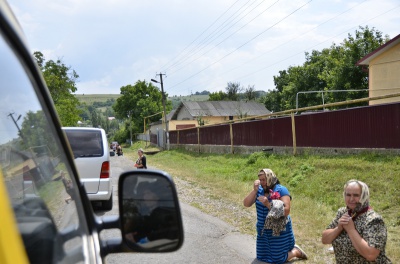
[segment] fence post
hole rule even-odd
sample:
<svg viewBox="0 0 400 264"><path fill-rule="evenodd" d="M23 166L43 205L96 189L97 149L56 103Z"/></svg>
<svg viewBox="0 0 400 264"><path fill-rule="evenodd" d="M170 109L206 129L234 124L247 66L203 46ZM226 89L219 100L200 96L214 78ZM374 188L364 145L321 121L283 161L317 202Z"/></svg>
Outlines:
<svg viewBox="0 0 400 264"><path fill-rule="evenodd" d="M179 130L177 130L177 145L179 145Z"/></svg>
<svg viewBox="0 0 400 264"><path fill-rule="evenodd" d="M234 154L234 147L233 143L234 145L233 138L233 130L232 123L228 124L230 125L230 132L231 146L231 154Z"/></svg>
<svg viewBox="0 0 400 264"><path fill-rule="evenodd" d="M293 155L296 155L297 154L296 145L296 138L295 123L295 119L294 112L292 112L291 115L292 130L293 146Z"/></svg>
<svg viewBox="0 0 400 264"><path fill-rule="evenodd" d="M200 154L200 127L197 127L198 142L198 151Z"/></svg>

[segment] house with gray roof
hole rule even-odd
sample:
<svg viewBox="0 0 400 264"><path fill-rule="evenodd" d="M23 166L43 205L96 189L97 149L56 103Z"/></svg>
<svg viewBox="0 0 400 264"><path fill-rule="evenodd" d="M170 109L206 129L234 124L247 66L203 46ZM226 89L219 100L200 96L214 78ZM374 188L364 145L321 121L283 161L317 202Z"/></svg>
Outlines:
<svg viewBox="0 0 400 264"><path fill-rule="evenodd" d="M176 130L193 127L196 127L200 125L209 125L248 118L270 114L271 113L262 103L241 101L184 101L179 106L170 117L168 121L169 125L169 130Z"/></svg>

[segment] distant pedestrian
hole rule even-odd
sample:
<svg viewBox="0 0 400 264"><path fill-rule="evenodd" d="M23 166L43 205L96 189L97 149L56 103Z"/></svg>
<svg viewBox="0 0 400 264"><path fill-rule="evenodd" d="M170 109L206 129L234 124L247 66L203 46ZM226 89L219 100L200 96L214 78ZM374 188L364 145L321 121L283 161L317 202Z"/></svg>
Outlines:
<svg viewBox="0 0 400 264"><path fill-rule="evenodd" d="M118 144L116 148L116 152L118 156L124 155L123 154L122 147Z"/></svg>
<svg viewBox="0 0 400 264"><path fill-rule="evenodd" d="M287 188L281 184L272 170L268 169L261 169L258 174L258 179L253 182L253 190L244 198L243 203L246 208L256 204L257 222L256 226L257 232L256 251L257 259L264 262L279 264L285 263L295 257L301 259L307 259L307 255L300 247L295 244L295 239L292 227L292 221L290 215L290 209L291 197Z"/></svg>
<svg viewBox="0 0 400 264"><path fill-rule="evenodd" d="M144 152L143 149L140 148L138 151L138 156L139 156L135 163L135 167L137 167L139 169L147 169L146 156L144 156Z"/></svg>

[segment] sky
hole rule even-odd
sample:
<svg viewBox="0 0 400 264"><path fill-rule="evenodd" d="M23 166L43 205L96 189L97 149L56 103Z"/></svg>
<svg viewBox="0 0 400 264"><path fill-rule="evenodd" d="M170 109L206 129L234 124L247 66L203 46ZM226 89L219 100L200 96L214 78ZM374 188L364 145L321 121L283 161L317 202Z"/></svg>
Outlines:
<svg viewBox="0 0 400 264"><path fill-rule="evenodd" d="M119 94L121 87L134 84L139 81L150 82L152 78L159 81L162 73L164 91L170 96L185 96L204 91L214 92L225 91L229 82L239 83L245 89L252 86L256 90L269 91L275 89L273 77L292 66L302 65L305 61L305 53L330 47L334 43L339 45L350 35L354 35L359 26L373 28L392 38L400 34L400 0L230 0L37 0L33 1L19 0L7 0L22 27L31 51L39 51L43 53L46 60L60 60L80 75L76 84L78 94Z"/></svg>

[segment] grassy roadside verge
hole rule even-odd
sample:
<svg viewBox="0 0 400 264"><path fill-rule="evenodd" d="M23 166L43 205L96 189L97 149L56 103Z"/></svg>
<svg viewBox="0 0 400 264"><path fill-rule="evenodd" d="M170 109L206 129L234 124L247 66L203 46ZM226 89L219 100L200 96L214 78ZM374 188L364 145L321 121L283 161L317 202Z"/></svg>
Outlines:
<svg viewBox="0 0 400 264"><path fill-rule="evenodd" d="M205 206L193 200L193 205L208 213L219 217L236 227L242 232L254 235L255 208L243 208L242 201L244 197L251 189L252 183L257 177L257 171L262 168L271 168L277 175L283 185L287 186L293 198L291 214L296 237L296 242L306 250L310 256L310 263L331 263L333 256L326 253L326 247L320 243L321 233L334 217L338 208L344 206L342 195L343 185L348 179L358 179L364 181L369 185L371 193L371 206L384 218L388 231L387 255L391 258L393 263L400 263L400 207L400 157L368 154L345 156L283 156L260 153L254 153L250 155L236 155L201 154L175 150L161 152L155 155L148 156L148 163L168 172L171 176L190 182L194 189L206 191L201 193L211 199L229 201L228 209ZM141 146L135 143L133 152L125 154L136 156L136 149ZM250 214L239 214L243 210Z"/></svg>

